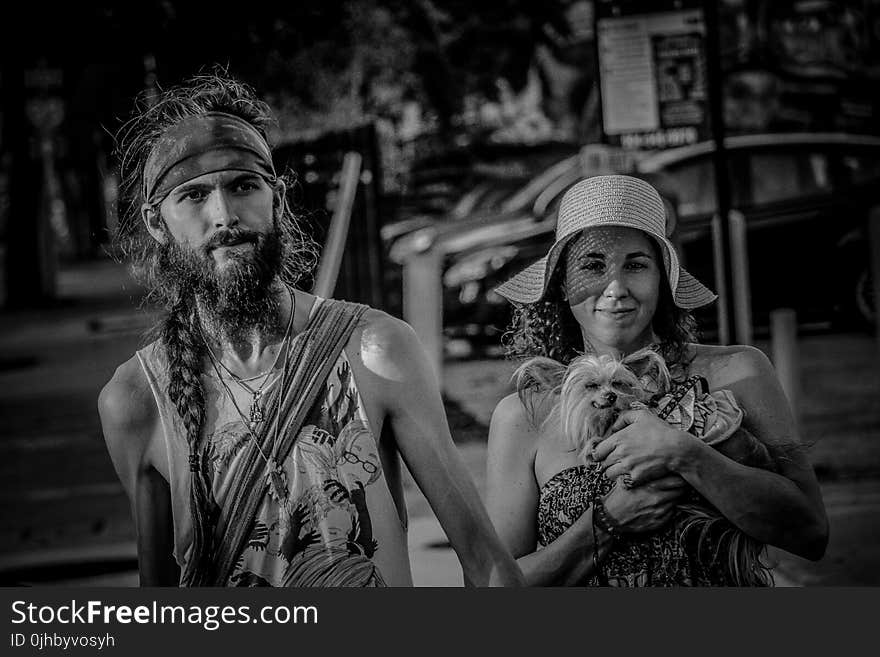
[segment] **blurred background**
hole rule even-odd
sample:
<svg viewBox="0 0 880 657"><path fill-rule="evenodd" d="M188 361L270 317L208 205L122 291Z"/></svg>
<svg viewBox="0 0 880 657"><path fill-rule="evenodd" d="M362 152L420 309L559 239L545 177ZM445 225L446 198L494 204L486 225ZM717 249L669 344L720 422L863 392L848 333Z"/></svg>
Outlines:
<svg viewBox="0 0 880 657"><path fill-rule="evenodd" d="M62 583L134 585L138 579L129 507L106 453L96 411L97 391L140 344L155 315L115 255L111 238L119 220L113 134L129 114L135 93L153 92L218 64L253 86L272 106L280 120L271 137L277 165L297 174L295 197L304 226L323 245L334 217L349 220L334 296L378 307L413 323L440 377L453 436L482 491L488 421L514 367L500 348L511 310L491 288L547 251L553 237L556 208L567 187L585 176L616 172L645 177L661 191L667 206L669 232L689 270L720 293L718 305L698 313L704 343L753 343L773 360L807 441L832 522L827 557L815 563L774 552L778 585L880 585L880 332L876 307L880 275L880 0L587 1L465 0L301 0L293 4L254 0L231 12L207 2L97 0L85 3L38 2L3 21L0 127L0 584L44 585ZM459 586L462 572L424 497L408 482L411 555L417 585Z"/></svg>

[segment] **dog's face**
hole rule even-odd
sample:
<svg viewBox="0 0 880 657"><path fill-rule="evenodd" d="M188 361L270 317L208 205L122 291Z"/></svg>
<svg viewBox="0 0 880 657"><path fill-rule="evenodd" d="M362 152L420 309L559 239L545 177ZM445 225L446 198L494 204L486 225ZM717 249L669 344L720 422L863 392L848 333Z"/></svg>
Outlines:
<svg viewBox="0 0 880 657"><path fill-rule="evenodd" d="M621 412L629 410L635 402L648 403L654 393L668 385L668 372L662 358L650 349L644 349L620 361L606 354L601 356L588 354L574 360L568 365L560 396L560 409L563 432L575 447L583 451L592 439L605 437Z"/></svg>
<svg viewBox="0 0 880 657"><path fill-rule="evenodd" d="M646 400L650 395L646 393L636 375L622 363L609 356L586 355L575 359L569 366L561 393L561 410L566 434L578 433L582 439L604 436L621 411L628 410L633 402Z"/></svg>
<svg viewBox="0 0 880 657"><path fill-rule="evenodd" d="M631 402L640 400L644 393L636 376L620 362L611 361L609 362L587 363L580 364L571 373L573 386L582 388L581 394L589 400L589 405L596 409L601 411L612 408L619 410L628 409Z"/></svg>

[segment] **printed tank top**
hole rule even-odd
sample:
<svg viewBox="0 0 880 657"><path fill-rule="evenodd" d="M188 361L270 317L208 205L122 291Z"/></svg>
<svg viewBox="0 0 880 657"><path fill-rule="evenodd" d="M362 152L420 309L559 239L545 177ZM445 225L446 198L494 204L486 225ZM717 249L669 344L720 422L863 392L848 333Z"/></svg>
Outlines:
<svg viewBox="0 0 880 657"><path fill-rule="evenodd" d="M271 483L253 520L250 536L228 579L227 586L412 586L404 518L398 511L385 478L378 449L348 359L342 351L315 405L308 413L291 451L274 473L265 472ZM223 509L242 461L243 447L253 440L244 420L252 397L227 378L225 387L212 369L201 376L205 391L206 414L200 453L208 455L214 500ZM158 407L168 459L174 530L174 555L181 568L186 563L192 540L189 462L184 426L166 391L168 378L163 349L155 342L137 352ZM229 397L235 393L238 410Z"/></svg>

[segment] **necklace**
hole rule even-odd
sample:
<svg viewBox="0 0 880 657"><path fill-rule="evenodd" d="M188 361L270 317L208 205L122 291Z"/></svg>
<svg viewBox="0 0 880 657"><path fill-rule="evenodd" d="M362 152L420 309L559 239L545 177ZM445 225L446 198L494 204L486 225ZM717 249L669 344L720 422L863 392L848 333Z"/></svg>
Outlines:
<svg viewBox="0 0 880 657"><path fill-rule="evenodd" d="M281 502L286 499L288 494L286 472L277 464L278 437L280 429L280 410L283 391L276 396L276 414L273 425L274 432L271 451L267 456L254 432L257 426L253 421L253 405L251 409L251 420L249 421L236 402L234 395L221 374L218 364L226 370L234 380L239 379L232 373L211 353L211 363L219 380L246 429L248 436L254 444L266 465L266 482L270 489L270 493L277 501ZM280 375L275 377L268 387L265 382L259 389L265 390L280 379L283 388L287 382L291 354L287 353ZM288 288L292 303L291 313L284 340L289 339L295 307L295 297ZM259 419L262 421L262 411ZM250 390L249 385L244 387ZM277 364L278 355L275 360Z"/></svg>
<svg viewBox="0 0 880 657"><path fill-rule="evenodd" d="M234 373L215 355L203 333L202 336L215 370L222 383L223 378L217 367L218 364L229 376L232 380L251 395L251 402L248 414L249 419L245 421L250 430L254 431L259 424L264 421L264 409L261 400L266 391L279 380L278 374L272 378L271 374L278 362L280 355L287 345L291 332L296 306L296 298L285 285L291 300L291 310L284 336L271 366L263 372L251 377L242 378ZM255 388L251 387L248 382L264 377L262 383Z"/></svg>
<svg viewBox="0 0 880 657"><path fill-rule="evenodd" d="M232 392L221 375L215 361L211 361L220 382L242 421L249 437L266 463L266 481L270 488L272 496L279 502L287 498L286 476L283 469L276 462L280 417L281 394L279 394L276 403L276 415L274 423L274 432L271 451L268 457L264 451L251 425L238 405ZM282 381L286 380L289 361L286 357L281 376Z"/></svg>

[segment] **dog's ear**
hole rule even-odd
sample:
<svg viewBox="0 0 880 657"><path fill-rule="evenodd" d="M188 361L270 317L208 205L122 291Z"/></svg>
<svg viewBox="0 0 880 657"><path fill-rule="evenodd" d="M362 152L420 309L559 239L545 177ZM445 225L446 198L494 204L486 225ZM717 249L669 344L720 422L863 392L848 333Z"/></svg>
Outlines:
<svg viewBox="0 0 880 657"><path fill-rule="evenodd" d="M658 393L665 393L669 389L671 382L671 376L663 358L650 348L644 348L629 355L622 360L623 364L628 367L647 388Z"/></svg>
<svg viewBox="0 0 880 657"><path fill-rule="evenodd" d="M512 380L517 389L535 388L546 391L555 389L562 384L566 371L566 366L559 362L545 357L533 357L518 367L512 376Z"/></svg>

